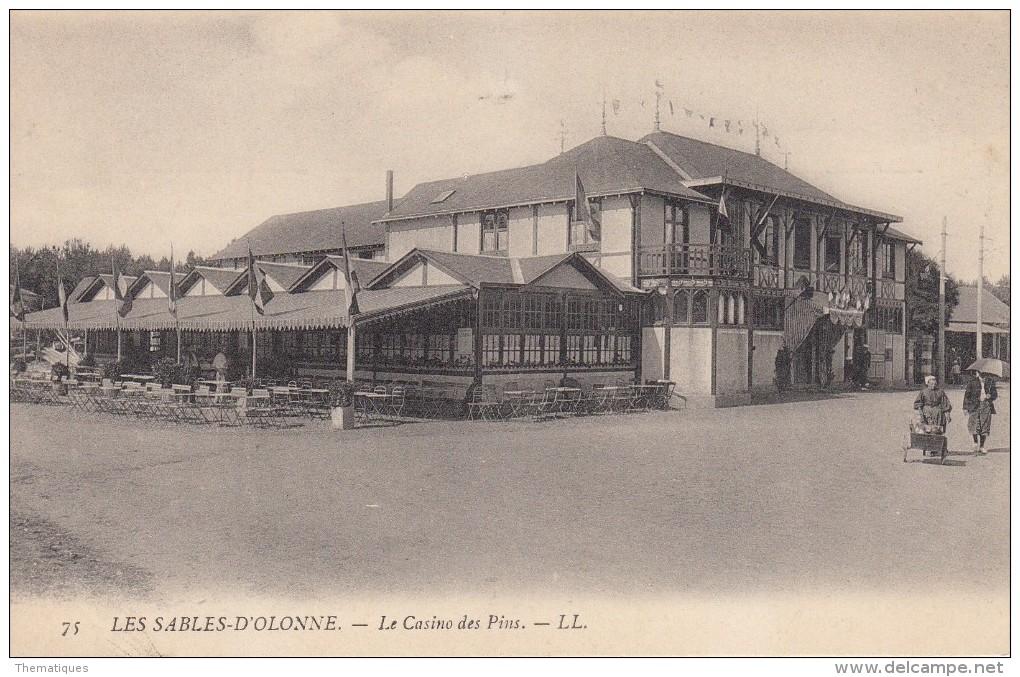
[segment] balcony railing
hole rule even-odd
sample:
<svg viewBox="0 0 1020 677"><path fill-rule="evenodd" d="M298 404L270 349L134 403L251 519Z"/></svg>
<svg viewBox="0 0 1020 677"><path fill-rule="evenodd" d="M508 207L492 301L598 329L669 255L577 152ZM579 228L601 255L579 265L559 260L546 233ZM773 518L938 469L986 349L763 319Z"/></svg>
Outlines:
<svg viewBox="0 0 1020 677"><path fill-rule="evenodd" d="M639 256L639 274L646 276L664 275L670 276L750 278L750 249L728 245L692 244L666 244L640 248Z"/></svg>

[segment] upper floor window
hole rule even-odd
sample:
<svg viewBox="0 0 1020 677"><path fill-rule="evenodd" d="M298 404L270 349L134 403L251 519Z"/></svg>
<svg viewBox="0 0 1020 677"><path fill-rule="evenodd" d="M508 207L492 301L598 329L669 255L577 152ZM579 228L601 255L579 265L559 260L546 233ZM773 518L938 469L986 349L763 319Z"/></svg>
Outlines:
<svg viewBox="0 0 1020 677"><path fill-rule="evenodd" d="M811 263L811 224L809 219L805 218L796 218L794 224L794 267L801 269L810 269Z"/></svg>
<svg viewBox="0 0 1020 677"><path fill-rule="evenodd" d="M825 259L825 270L828 272L839 272L840 268L841 250L841 236L832 234L826 236L824 253Z"/></svg>
<svg viewBox="0 0 1020 677"><path fill-rule="evenodd" d="M759 263L776 266L779 262L780 240L780 235L781 229L778 223L778 216L771 215L766 218L764 229L761 235L764 252L764 256L756 248L755 252Z"/></svg>
<svg viewBox="0 0 1020 677"><path fill-rule="evenodd" d="M667 239L667 243L676 244L688 244L690 241L690 230L689 215L684 205L667 201L664 206L665 212L664 218L665 228L665 236Z"/></svg>
<svg viewBox="0 0 1020 677"><path fill-rule="evenodd" d="M570 247L588 247L597 248L601 240L602 203L600 198L588 199L589 210L591 215L591 222L575 220L574 204L568 205L569 225L568 238Z"/></svg>
<svg viewBox="0 0 1020 677"><path fill-rule="evenodd" d="M882 244L883 277L891 278L895 278L895 246L891 243L886 242Z"/></svg>
<svg viewBox="0 0 1020 677"><path fill-rule="evenodd" d="M481 232L482 236L481 247L481 252L508 253L508 209L484 212L481 216Z"/></svg>

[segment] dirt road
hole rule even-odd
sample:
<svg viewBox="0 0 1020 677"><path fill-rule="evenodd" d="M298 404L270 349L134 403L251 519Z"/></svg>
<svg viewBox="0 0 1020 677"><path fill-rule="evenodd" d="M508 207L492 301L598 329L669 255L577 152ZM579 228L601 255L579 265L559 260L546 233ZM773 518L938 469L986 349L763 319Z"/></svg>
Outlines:
<svg viewBox="0 0 1020 677"><path fill-rule="evenodd" d="M571 594L619 599L699 595L871 592L907 596L948 590L995 596L1007 594L1009 582L1009 391L1003 388L988 456L971 454L957 390L950 395L959 412L951 428L951 466L902 462L912 393L847 394L822 400L721 410L697 410L583 418L536 423L429 422L343 432L317 420L297 429L264 431L182 425L174 427L71 412L59 407L13 405L11 434L12 586L14 597L120 595L133 599L184 599L208 590L230 595L313 600L328 595Z"/></svg>

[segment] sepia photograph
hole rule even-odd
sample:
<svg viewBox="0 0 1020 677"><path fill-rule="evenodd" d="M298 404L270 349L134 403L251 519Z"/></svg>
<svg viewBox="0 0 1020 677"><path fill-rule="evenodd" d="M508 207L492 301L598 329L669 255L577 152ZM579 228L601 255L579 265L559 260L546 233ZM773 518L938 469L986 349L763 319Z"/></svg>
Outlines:
<svg viewBox="0 0 1020 677"><path fill-rule="evenodd" d="M1010 655L1010 12L993 11L14 11L9 19L9 650L18 672L124 657L627 657L812 659L827 673L1001 673Z"/></svg>

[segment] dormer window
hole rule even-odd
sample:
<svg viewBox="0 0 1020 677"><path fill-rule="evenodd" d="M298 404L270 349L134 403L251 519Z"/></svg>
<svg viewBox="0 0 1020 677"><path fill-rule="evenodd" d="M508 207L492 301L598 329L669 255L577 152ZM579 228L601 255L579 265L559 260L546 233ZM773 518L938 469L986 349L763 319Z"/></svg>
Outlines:
<svg viewBox="0 0 1020 677"><path fill-rule="evenodd" d="M431 204L438 204L443 202L453 195L455 192L455 190L448 190L442 192L435 197L431 200Z"/></svg>

